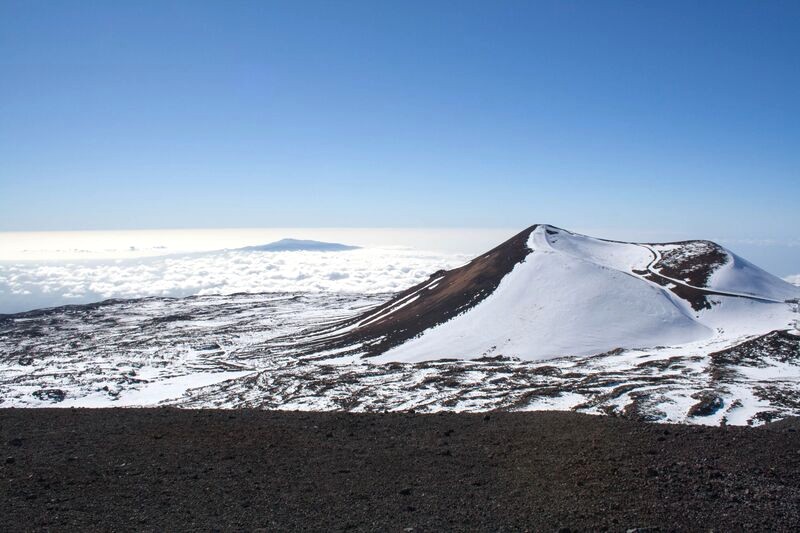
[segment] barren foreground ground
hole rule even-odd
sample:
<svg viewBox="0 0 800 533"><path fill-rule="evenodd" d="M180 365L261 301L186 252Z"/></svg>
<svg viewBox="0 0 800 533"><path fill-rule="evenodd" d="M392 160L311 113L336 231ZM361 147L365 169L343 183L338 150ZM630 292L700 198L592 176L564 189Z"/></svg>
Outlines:
<svg viewBox="0 0 800 533"><path fill-rule="evenodd" d="M597 530L626 531L637 527L658 530L793 530L800 522L800 435L795 422L782 422L759 428L719 428L650 424L614 418L559 412L468 414L359 414L252 411L156 409L0 409L0 530L251 530L522 531Z"/></svg>

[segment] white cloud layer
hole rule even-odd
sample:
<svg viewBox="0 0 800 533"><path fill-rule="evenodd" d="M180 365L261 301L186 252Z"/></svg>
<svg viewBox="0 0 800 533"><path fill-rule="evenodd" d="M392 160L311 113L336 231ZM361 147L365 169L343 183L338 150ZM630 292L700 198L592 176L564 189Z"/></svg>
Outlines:
<svg viewBox="0 0 800 533"><path fill-rule="evenodd" d="M0 263L0 313L10 313L50 306L85 303L112 298L135 298L147 296L166 296L179 297L200 294L228 294L240 292L305 291L327 291L372 293L397 291L422 281L438 269L455 267L467 261L468 255L425 252L404 249L374 248L340 252L286 252L230 251L112 261L32 262Z"/></svg>
<svg viewBox="0 0 800 533"><path fill-rule="evenodd" d="M800 286L800 274L794 274L796 275L791 275L784 278L787 282L792 283L798 286Z"/></svg>

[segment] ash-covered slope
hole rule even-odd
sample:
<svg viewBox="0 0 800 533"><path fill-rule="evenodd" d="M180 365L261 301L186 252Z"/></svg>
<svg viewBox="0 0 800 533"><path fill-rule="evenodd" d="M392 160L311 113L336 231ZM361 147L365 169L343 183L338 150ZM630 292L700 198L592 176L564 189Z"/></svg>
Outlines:
<svg viewBox="0 0 800 533"><path fill-rule="evenodd" d="M434 274L428 281L404 291L391 300L343 324L337 324L309 336L306 352L345 353L378 356L375 360L409 362L450 358L470 359L500 355L530 360L595 354L618 348L641 348L692 343L722 337L738 338L790 327L795 316L785 301L800 296L800 289L764 271L710 241L692 241L664 244L626 243L593 238L546 225L534 225L462 267Z"/></svg>

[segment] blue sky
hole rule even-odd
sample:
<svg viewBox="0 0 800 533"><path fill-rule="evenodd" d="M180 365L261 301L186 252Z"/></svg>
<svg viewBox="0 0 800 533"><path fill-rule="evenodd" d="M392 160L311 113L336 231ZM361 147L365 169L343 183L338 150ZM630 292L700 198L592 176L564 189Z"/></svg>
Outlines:
<svg viewBox="0 0 800 533"><path fill-rule="evenodd" d="M311 226L520 227L543 221L567 228L623 228L700 237L798 242L800 218L800 5L795 2L549 2L45 2L0 0L0 230Z"/></svg>

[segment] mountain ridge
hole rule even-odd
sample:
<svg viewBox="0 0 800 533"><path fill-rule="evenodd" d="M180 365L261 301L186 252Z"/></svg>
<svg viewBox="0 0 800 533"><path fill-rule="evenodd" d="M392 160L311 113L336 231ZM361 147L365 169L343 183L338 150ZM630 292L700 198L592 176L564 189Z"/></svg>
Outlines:
<svg viewBox="0 0 800 533"><path fill-rule="evenodd" d="M531 359L600 353L609 349L679 344L713 338L721 328L736 336L760 333L788 326L788 319L775 306L785 307L785 301L800 296L800 290L710 241L698 240L663 243L630 243L586 236L546 224L534 224L459 268L434 273L429 279L394 296L390 300L350 320L310 333L304 345L304 351L353 351L382 361L485 357L494 354ZM757 327L742 325L748 318L756 317ZM583 336L581 343L567 337Z"/></svg>

